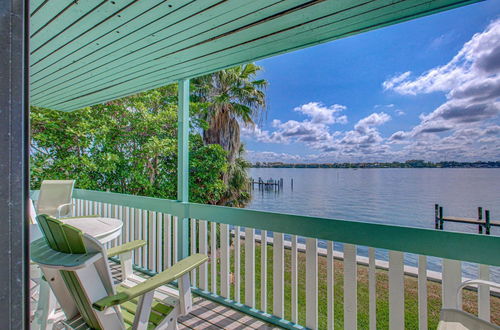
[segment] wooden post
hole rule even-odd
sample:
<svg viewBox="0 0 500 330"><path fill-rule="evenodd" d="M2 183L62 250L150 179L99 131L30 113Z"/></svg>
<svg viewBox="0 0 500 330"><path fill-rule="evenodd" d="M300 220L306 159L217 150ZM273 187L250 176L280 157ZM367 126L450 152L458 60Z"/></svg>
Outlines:
<svg viewBox="0 0 500 330"><path fill-rule="evenodd" d="M182 202L185 203L189 202L189 148L188 150L189 142L189 79L179 81L178 88L178 161L177 168L178 172L177 191L177 199ZM176 233L178 238L178 256L179 260L186 258L189 254L189 220L186 218L178 217L178 232Z"/></svg>
<svg viewBox="0 0 500 330"><path fill-rule="evenodd" d="M439 219L440 225L439 223L440 230L443 230L443 223L444 225L443 216L443 207L441 206L439 206Z"/></svg>
<svg viewBox="0 0 500 330"><path fill-rule="evenodd" d="M486 235L490 235L490 210L485 210L485 231Z"/></svg>
<svg viewBox="0 0 500 330"><path fill-rule="evenodd" d="M482 214L483 212L482 207L478 207L478 221L482 221ZM483 231L482 224L479 224L478 227L478 233L481 234L482 234Z"/></svg>
<svg viewBox="0 0 500 330"><path fill-rule="evenodd" d="M439 205L437 204L435 204L435 229L439 229L439 219L438 215Z"/></svg>
<svg viewBox="0 0 500 330"><path fill-rule="evenodd" d="M291 180L291 189L293 192L293 177Z"/></svg>

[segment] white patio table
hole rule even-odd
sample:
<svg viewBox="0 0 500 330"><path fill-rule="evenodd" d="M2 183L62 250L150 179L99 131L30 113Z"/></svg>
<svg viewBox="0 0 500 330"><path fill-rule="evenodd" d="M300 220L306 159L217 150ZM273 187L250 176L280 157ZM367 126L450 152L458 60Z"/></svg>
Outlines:
<svg viewBox="0 0 500 330"><path fill-rule="evenodd" d="M95 238L103 244L107 243L120 236L122 227L123 227L123 223L120 219L101 217L76 217L68 219L60 218L59 220L64 223L70 225L79 229L83 232Z"/></svg>

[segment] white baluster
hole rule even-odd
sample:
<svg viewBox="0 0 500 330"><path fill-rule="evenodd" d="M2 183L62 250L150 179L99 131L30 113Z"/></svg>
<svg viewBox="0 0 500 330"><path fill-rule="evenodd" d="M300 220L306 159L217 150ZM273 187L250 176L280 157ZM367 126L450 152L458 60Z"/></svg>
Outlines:
<svg viewBox="0 0 500 330"><path fill-rule="evenodd" d="M443 259L442 274L442 308L454 308L458 307L461 308L461 303L460 301L457 307L457 292L459 287L461 283L461 265L460 261L453 260L447 259Z"/></svg>
<svg viewBox="0 0 500 330"><path fill-rule="evenodd" d="M267 230L261 230L261 305L260 310L267 311Z"/></svg>
<svg viewBox="0 0 500 330"><path fill-rule="evenodd" d="M273 314L279 317L284 318L284 249L283 234L281 233L274 232L273 237Z"/></svg>
<svg viewBox="0 0 500 330"><path fill-rule="evenodd" d="M419 255L418 264L418 301L419 323L419 329L424 330L428 329L427 302L427 257L424 255Z"/></svg>
<svg viewBox="0 0 500 330"><path fill-rule="evenodd" d="M344 244L344 329L357 329L357 275L356 252L356 246L351 244Z"/></svg>
<svg viewBox="0 0 500 330"><path fill-rule="evenodd" d="M318 255L317 246L317 239L311 238L306 238L306 326L311 329L318 329L318 268L317 253Z"/></svg>
<svg viewBox="0 0 500 330"><path fill-rule="evenodd" d="M210 246L211 254L210 258L211 264L211 291L216 294L217 292L217 225L215 222L211 222L210 225L211 232L210 237Z"/></svg>
<svg viewBox="0 0 500 330"><path fill-rule="evenodd" d="M220 247L221 253L220 257L221 281L221 296L225 298L230 298L230 256L229 233L229 226L226 224L220 224Z"/></svg>
<svg viewBox="0 0 500 330"><path fill-rule="evenodd" d="M298 266L297 236L292 234L291 239L291 319L293 323L298 323Z"/></svg>
<svg viewBox="0 0 500 330"><path fill-rule="evenodd" d="M334 249L333 241L327 241L327 300L327 329L334 329L334 257L333 253Z"/></svg>
<svg viewBox="0 0 500 330"><path fill-rule="evenodd" d="M404 329L404 274L403 261L404 257L402 252L396 251L389 251L389 323L389 329Z"/></svg>
<svg viewBox="0 0 500 330"><path fill-rule="evenodd" d="M201 254L208 255L207 228L207 221L203 220L199 220L199 249ZM205 263L199 267L199 285L202 290L208 290L208 267L207 263Z"/></svg>
<svg viewBox="0 0 500 330"><path fill-rule="evenodd" d="M255 308L255 229L246 227L245 232L245 304L250 307Z"/></svg>
<svg viewBox="0 0 500 330"><path fill-rule="evenodd" d="M491 315L490 310L490 290L489 286L485 285L479 285L478 290L478 317L486 321L490 322ZM488 265L479 264L479 279L489 281L490 279L490 271Z"/></svg>

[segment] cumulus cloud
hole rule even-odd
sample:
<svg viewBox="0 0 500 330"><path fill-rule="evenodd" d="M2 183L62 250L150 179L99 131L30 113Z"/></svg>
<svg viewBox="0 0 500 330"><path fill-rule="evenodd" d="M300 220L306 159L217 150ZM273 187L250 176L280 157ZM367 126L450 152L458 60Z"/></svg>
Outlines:
<svg viewBox="0 0 500 330"><path fill-rule="evenodd" d="M400 131L393 134L389 139L389 143L408 143L407 150L413 148L415 152L425 150L456 150L458 156L460 148L467 149L467 145L473 145L476 150L481 149L475 143L481 141L485 143L494 143L496 138L488 137L482 137L478 140L480 133L484 131L495 131L496 125L491 126L491 122L498 122L500 111L500 20L495 20L483 31L474 35L448 63L431 69L418 76L413 78L410 71L395 76L382 84L383 88L404 95L417 95L438 92L445 93L446 101L429 113L420 115L420 123L407 132ZM425 144L429 139L433 139L433 147ZM469 132L476 132L474 138Z"/></svg>
<svg viewBox="0 0 500 330"><path fill-rule="evenodd" d="M372 161L386 161L414 159L425 159L435 161L447 159L467 161L500 159L500 19L493 22L483 31L474 35L449 62L430 69L420 74L409 71L398 73L383 82L382 86L385 91L410 96L415 96L432 93L442 93L445 97L444 102L435 108L421 114L416 125L406 130L399 130L385 137L379 132L380 127L392 119L391 114L395 117L405 115L405 111L401 110L396 104L374 105L374 112L356 122L350 129L345 129L347 108L343 105L335 104L328 106L318 102L312 102L301 105L292 110L305 116L305 120L272 121L269 131L257 127L252 131L243 131L259 141L271 143L303 143L311 153L304 156L267 152L250 152L253 158L262 161L315 162ZM443 42L444 37L438 37L431 47Z"/></svg>
<svg viewBox="0 0 500 330"><path fill-rule="evenodd" d="M243 137L254 139L260 142L269 143L281 143L302 142L312 146L317 146L333 139L335 133L330 133L330 126L336 124L342 125L347 123L347 116L340 113L348 108L343 105L336 104L329 106L324 105L318 102L311 102L295 108L293 110L300 113L308 118L301 121L294 120L290 120L283 122L277 119L272 120L271 125L274 131L263 130L257 126L251 127L244 127L242 130Z"/></svg>
<svg viewBox="0 0 500 330"><path fill-rule="evenodd" d="M267 151L262 151L246 150L246 160L253 162L273 162L278 161L290 163L302 162L309 158L297 155L287 153L283 153Z"/></svg>
<svg viewBox="0 0 500 330"><path fill-rule="evenodd" d="M365 132L373 126L379 126L383 124L391 119L390 115L387 114L383 112L379 113L373 113L370 115L360 120L354 127L355 130L361 133Z"/></svg>
<svg viewBox="0 0 500 330"><path fill-rule="evenodd" d="M311 102L297 107L293 110L302 113L310 117L310 123L332 124L336 123L343 124L347 124L347 116L343 115L339 115L339 113L347 108L346 106L337 104L332 105L328 107L318 102Z"/></svg>

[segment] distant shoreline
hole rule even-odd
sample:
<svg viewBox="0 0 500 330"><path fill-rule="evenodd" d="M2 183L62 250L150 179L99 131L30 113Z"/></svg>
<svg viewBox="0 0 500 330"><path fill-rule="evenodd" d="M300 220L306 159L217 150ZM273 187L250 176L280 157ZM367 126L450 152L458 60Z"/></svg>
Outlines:
<svg viewBox="0 0 500 330"><path fill-rule="evenodd" d="M293 163L271 162L259 162L252 164L251 168L357 168L433 168L500 168L500 161L476 162L463 162L449 161L433 163L420 160L411 160L404 162L378 163L377 162L371 163Z"/></svg>

